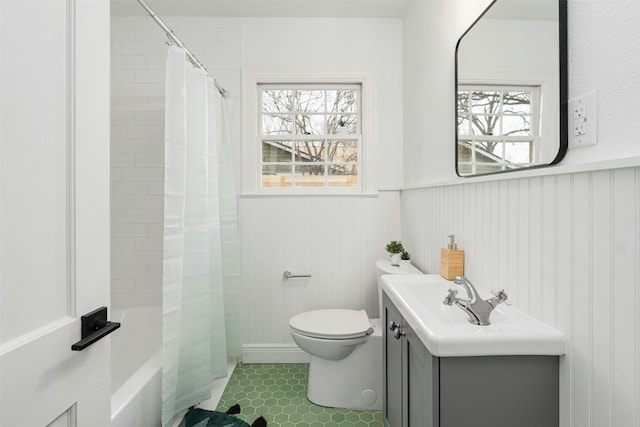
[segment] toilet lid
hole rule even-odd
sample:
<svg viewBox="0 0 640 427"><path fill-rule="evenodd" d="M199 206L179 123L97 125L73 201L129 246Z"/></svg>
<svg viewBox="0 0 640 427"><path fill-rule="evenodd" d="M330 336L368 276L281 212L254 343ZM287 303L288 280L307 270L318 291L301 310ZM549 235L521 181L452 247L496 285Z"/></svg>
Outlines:
<svg viewBox="0 0 640 427"><path fill-rule="evenodd" d="M358 338L373 333L373 329L365 310L326 309L301 313L291 318L289 322L291 329L303 335L315 338L342 339Z"/></svg>

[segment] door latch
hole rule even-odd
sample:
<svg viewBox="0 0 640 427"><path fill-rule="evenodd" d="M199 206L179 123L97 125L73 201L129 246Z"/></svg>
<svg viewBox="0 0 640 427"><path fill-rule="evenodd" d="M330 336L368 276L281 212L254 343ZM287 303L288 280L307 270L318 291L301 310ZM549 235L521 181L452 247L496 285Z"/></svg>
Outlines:
<svg viewBox="0 0 640 427"><path fill-rule="evenodd" d="M81 318L81 340L73 344L70 348L74 351L80 351L108 335L120 327L121 323L107 321L107 307L101 307L80 317Z"/></svg>

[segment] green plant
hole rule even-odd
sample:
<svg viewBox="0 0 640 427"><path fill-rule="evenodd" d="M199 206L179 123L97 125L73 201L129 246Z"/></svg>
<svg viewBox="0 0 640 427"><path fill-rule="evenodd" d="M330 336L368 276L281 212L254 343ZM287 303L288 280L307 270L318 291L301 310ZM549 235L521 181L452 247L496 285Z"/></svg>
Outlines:
<svg viewBox="0 0 640 427"><path fill-rule="evenodd" d="M392 241L386 245L386 251L390 253L391 254L396 254L401 253L405 250L404 249L401 242L399 241Z"/></svg>
<svg viewBox="0 0 640 427"><path fill-rule="evenodd" d="M403 260L409 260L411 259L411 255L407 251L403 250L400 257Z"/></svg>
<svg viewBox="0 0 640 427"><path fill-rule="evenodd" d="M342 126L342 127L346 126L346 120L344 118L340 118L338 121L338 126Z"/></svg>

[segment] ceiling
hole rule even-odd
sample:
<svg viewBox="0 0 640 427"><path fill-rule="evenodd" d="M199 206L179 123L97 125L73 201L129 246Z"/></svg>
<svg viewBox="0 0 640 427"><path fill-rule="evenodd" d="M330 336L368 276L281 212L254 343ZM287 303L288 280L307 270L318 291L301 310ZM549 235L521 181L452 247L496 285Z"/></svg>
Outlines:
<svg viewBox="0 0 640 427"><path fill-rule="evenodd" d="M237 17L381 17L402 17L406 6L412 0L144 0L160 16L214 16ZM111 0L111 15L116 16L128 16L145 15L146 13L136 0Z"/></svg>

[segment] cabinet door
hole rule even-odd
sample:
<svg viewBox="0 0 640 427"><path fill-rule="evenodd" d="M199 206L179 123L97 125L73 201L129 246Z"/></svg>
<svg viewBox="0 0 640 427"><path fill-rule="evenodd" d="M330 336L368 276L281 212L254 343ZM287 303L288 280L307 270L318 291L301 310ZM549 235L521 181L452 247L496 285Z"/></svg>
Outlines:
<svg viewBox="0 0 640 427"><path fill-rule="evenodd" d="M439 359L432 356L411 327L406 322L401 326L404 333L403 344L403 360L404 364L403 377L406 399L405 406L406 427L434 427L439 425L439 418L438 389L439 385L438 366Z"/></svg>
<svg viewBox="0 0 640 427"><path fill-rule="evenodd" d="M402 416L403 411L402 386L402 347L401 340L396 339L393 332L389 331L389 326L392 321L400 327L402 323L402 319L399 313L384 294L383 301L383 324L384 332L383 334L385 343L383 357L384 375L383 380L384 389L383 393L384 399L383 403L384 413L389 427L403 427Z"/></svg>

